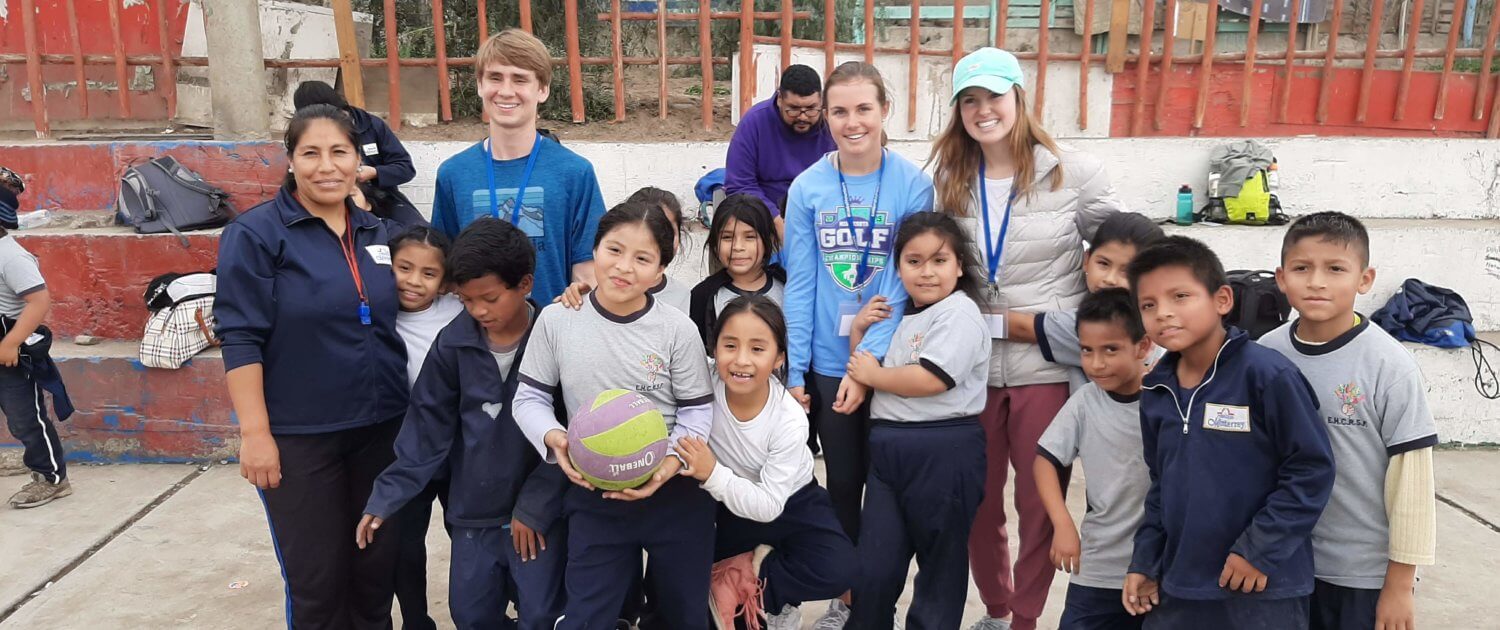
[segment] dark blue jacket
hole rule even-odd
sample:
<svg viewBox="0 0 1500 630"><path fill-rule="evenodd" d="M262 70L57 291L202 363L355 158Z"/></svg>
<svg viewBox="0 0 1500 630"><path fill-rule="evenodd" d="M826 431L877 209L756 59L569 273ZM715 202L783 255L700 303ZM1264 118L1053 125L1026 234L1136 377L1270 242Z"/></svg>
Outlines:
<svg viewBox="0 0 1500 630"><path fill-rule="evenodd" d="M356 148L361 153L363 164L375 168L378 177L372 182L381 188L395 192L397 187L414 179L415 169L410 155L385 121L361 109L352 107L348 110L353 121L359 144Z"/></svg>
<svg viewBox="0 0 1500 630"><path fill-rule="evenodd" d="M399 304L387 246L397 226L349 205L355 249L370 306L371 325L361 324L359 295L337 236L283 188L276 197L243 213L225 228L219 243L218 276L215 311L226 371L257 363L263 364L266 405L272 434L319 434L365 426L402 417L407 401L405 347L394 326ZM383 251L382 264L374 257Z"/></svg>
<svg viewBox="0 0 1500 630"><path fill-rule="evenodd" d="M1240 597L1275 599L1307 595L1313 591L1312 530L1328 500L1334 481L1334 464L1330 444L1313 390L1296 366L1279 353L1252 342L1244 332L1232 327L1211 369L1196 390L1184 391L1175 376L1180 354L1168 353L1145 379L1140 408L1144 452L1152 482L1146 498L1144 519L1137 533L1130 571L1158 580L1168 595L1189 600L1213 600ZM1217 584L1229 553L1237 553L1269 577L1265 591L1249 595L1234 594Z"/></svg>
<svg viewBox="0 0 1500 630"><path fill-rule="evenodd" d="M482 327L463 311L438 333L412 391L408 413L395 445L396 460L377 478L364 512L387 519L414 497L441 471L447 470L451 478L445 518L452 526L480 528L504 526L513 516L538 532L547 532L558 521L564 488L570 485L557 466L544 465L513 419L511 403L530 331L529 327L508 373L501 375Z"/></svg>

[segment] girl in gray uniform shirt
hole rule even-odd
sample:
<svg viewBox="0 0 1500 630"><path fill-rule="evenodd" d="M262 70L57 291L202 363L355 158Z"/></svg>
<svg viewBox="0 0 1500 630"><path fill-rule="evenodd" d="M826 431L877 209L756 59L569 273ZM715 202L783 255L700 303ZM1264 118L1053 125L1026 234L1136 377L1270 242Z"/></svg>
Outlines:
<svg viewBox="0 0 1500 630"><path fill-rule="evenodd" d="M660 281L675 252L670 223L657 206L626 201L600 218L594 249L595 276L599 284L579 310L551 305L540 313L519 370L520 383L514 401L514 420L547 463L557 463L575 484L564 498L569 553L565 581L567 595L563 616L554 627L562 630L614 627L628 588L638 574L643 550L652 561L651 582L659 603L657 611L666 627L688 630L707 630L709 579L714 543L715 500L688 477L677 475L684 467L675 447L683 437L708 438L712 425L712 390L701 340L685 314L659 304L648 291ZM570 418L609 388L638 392L655 403L669 426L669 454L651 480L638 488L600 494L569 463L566 429L554 419L555 404L564 404ZM540 626L553 627L553 620L539 620Z"/></svg>
<svg viewBox="0 0 1500 630"><path fill-rule="evenodd" d="M911 558L915 554L920 573L905 625L915 628L958 628L963 613L969 576L968 540L971 526L983 496L986 470L985 437L977 416L985 407L990 345L990 331L977 303L982 275L969 235L950 215L918 212L902 222L895 245L899 274L911 300L897 328L883 365L867 352L852 354L846 374L875 391L870 414L875 422L869 441L870 459L858 545L864 571L853 592L853 623L861 629L891 628ZM856 348L863 331L855 329L850 346Z"/></svg>

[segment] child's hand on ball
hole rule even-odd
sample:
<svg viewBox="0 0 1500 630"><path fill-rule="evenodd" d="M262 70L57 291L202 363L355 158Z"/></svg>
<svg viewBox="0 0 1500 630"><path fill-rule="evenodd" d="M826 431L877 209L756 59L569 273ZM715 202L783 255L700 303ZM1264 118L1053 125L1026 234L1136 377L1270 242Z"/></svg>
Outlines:
<svg viewBox="0 0 1500 630"><path fill-rule="evenodd" d="M697 437L689 436L679 440L677 446L677 453L687 464L687 468L683 470L682 474L689 476L702 483L708 480L716 464L716 458L705 441Z"/></svg>
<svg viewBox="0 0 1500 630"><path fill-rule="evenodd" d="M630 488L620 491L605 492L603 496L607 499L630 501L641 500L653 496L656 491L670 479L678 474L682 466L681 461L676 457L668 456L648 482L636 488Z"/></svg>
<svg viewBox="0 0 1500 630"><path fill-rule="evenodd" d="M595 489L573 466L568 451L567 433L560 429L553 429L544 435L544 444L552 450L559 467L573 483L591 491Z"/></svg>

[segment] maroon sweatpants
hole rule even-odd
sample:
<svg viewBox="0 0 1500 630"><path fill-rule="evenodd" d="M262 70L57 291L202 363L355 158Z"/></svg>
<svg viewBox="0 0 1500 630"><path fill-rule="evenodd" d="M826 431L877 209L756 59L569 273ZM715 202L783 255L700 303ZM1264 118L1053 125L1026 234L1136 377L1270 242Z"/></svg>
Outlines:
<svg viewBox="0 0 1500 630"><path fill-rule="evenodd" d="M1065 383L988 388L986 407L979 417L987 439L987 465L986 490L972 529L969 542L972 575L989 615L997 619L1011 614L1014 630L1033 630L1042 611L1055 570L1048 559L1053 530L1037 491L1032 469L1039 439L1068 398L1069 386ZM1012 568L1006 531L1005 488L1010 466L1015 469L1016 481L1013 501L1019 516L1020 552Z"/></svg>

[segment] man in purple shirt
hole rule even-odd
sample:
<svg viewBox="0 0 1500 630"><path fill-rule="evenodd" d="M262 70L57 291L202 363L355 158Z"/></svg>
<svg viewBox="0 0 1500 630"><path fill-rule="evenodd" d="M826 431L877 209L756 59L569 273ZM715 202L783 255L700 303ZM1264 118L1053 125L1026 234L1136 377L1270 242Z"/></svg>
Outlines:
<svg viewBox="0 0 1500 630"><path fill-rule="evenodd" d="M821 157L836 148L822 116L821 82L816 72L805 64L790 65L783 73L777 95L750 108L742 117L731 140L726 161L725 194L748 193L760 198L775 216L778 233L782 230L781 214L785 207L787 192L793 180Z"/></svg>

